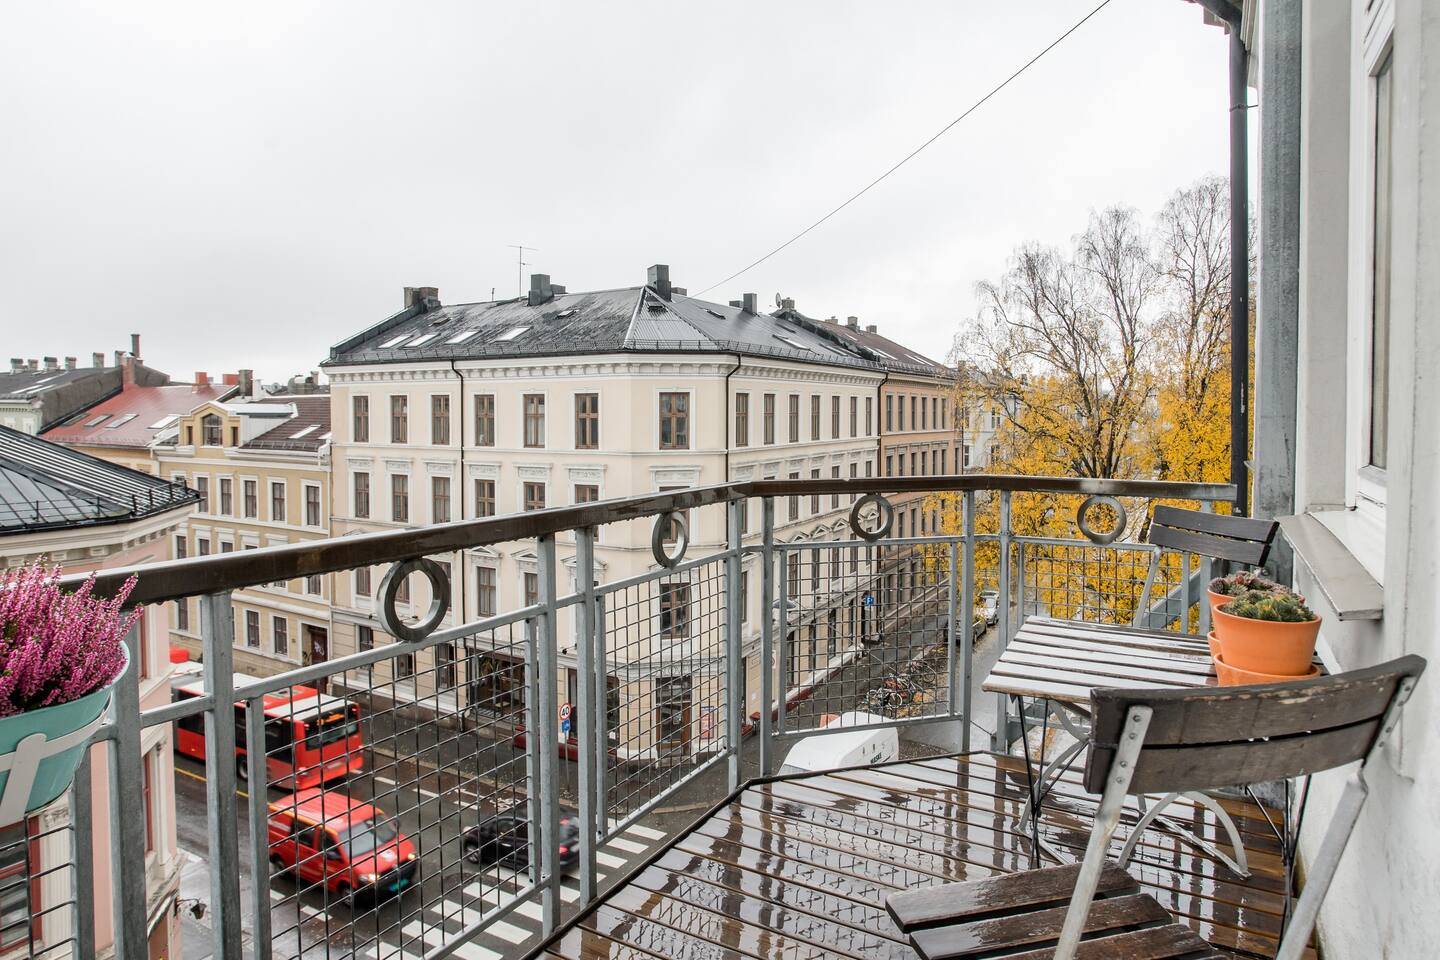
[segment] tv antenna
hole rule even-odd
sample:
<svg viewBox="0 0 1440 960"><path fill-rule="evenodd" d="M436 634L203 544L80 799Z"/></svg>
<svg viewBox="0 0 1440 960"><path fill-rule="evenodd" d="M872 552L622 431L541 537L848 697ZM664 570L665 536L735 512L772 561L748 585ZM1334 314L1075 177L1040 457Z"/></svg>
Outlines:
<svg viewBox="0 0 1440 960"><path fill-rule="evenodd" d="M537 253L539 249L521 244L508 244L509 247L517 249L517 297L521 296L524 292L523 281L523 267L529 265L523 258L524 254L527 250Z"/></svg>

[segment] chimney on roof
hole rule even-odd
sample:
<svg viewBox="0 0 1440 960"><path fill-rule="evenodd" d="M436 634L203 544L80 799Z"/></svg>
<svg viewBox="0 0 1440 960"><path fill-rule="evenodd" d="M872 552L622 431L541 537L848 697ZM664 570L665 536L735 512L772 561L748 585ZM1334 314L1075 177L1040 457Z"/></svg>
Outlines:
<svg viewBox="0 0 1440 960"><path fill-rule="evenodd" d="M241 396L248 398L253 396L254 382L253 369L239 369L238 376Z"/></svg>
<svg viewBox="0 0 1440 960"><path fill-rule="evenodd" d="M225 386L238 386L240 382L238 373L222 373L222 384Z"/></svg>
<svg viewBox="0 0 1440 960"><path fill-rule="evenodd" d="M94 352L92 355L92 367L97 369L104 368L105 364L105 356L103 352Z"/></svg>
<svg viewBox="0 0 1440 960"><path fill-rule="evenodd" d="M793 312L795 309L795 302L793 298L782 298L780 304L782 312Z"/></svg>
<svg viewBox="0 0 1440 960"><path fill-rule="evenodd" d="M647 274L647 285L654 289L655 293L663 300L667 301L671 300L673 291L670 279L668 265L662 264L657 264L649 267Z"/></svg>
<svg viewBox="0 0 1440 960"><path fill-rule="evenodd" d="M744 293L742 300L742 308L744 312L753 315L758 313L758 296L754 293Z"/></svg>
<svg viewBox="0 0 1440 960"><path fill-rule="evenodd" d="M25 361L21 358L10 358L10 371L12 374L22 372L25 367Z"/></svg>
<svg viewBox="0 0 1440 960"><path fill-rule="evenodd" d="M688 296L687 288L678 286L672 286L672 294L680 296Z"/></svg>
<svg viewBox="0 0 1440 960"><path fill-rule="evenodd" d="M131 344L130 353L137 362L141 360L140 345L140 334L136 333L131 333Z"/></svg>
<svg viewBox="0 0 1440 960"><path fill-rule="evenodd" d="M34 372L38 370L38 360L32 358L27 361L26 367L27 371Z"/></svg>
<svg viewBox="0 0 1440 960"><path fill-rule="evenodd" d="M729 300L729 306L735 308L742 308L742 300Z"/></svg>
<svg viewBox="0 0 1440 960"><path fill-rule="evenodd" d="M567 293L567 289L564 285L556 284L552 284L551 289L553 295L562 295Z"/></svg>
<svg viewBox="0 0 1440 960"><path fill-rule="evenodd" d="M126 355L124 350L113 350L114 360L114 365L118 367L122 365L123 357Z"/></svg>
<svg viewBox="0 0 1440 960"><path fill-rule="evenodd" d="M202 387L206 387L210 384L208 373L204 371L199 371L194 374L194 383L197 388Z"/></svg>
<svg viewBox="0 0 1440 960"><path fill-rule="evenodd" d="M71 356L67 356L65 359L65 370L77 370L77 357Z"/></svg>
<svg viewBox="0 0 1440 960"><path fill-rule="evenodd" d="M133 356L126 354L121 357L119 364L122 369L122 389L130 387L134 385L134 366L136 361Z"/></svg>
<svg viewBox="0 0 1440 960"><path fill-rule="evenodd" d="M531 274L530 279L530 289L527 296L527 304L532 307L541 305L553 299L554 293L548 274Z"/></svg>
<svg viewBox="0 0 1440 960"><path fill-rule="evenodd" d="M864 329L868 333L872 334L877 333L877 326L874 324L867 324Z"/></svg>
<svg viewBox="0 0 1440 960"><path fill-rule="evenodd" d="M413 306L420 306L422 314L440 305L438 287L404 287L404 307L409 308Z"/></svg>
<svg viewBox="0 0 1440 960"><path fill-rule="evenodd" d="M858 317L854 316L848 316L846 320L846 325L849 329L854 330L858 329Z"/></svg>
<svg viewBox="0 0 1440 960"><path fill-rule="evenodd" d="M43 358L44 367L44 371L48 373L59 371L58 357L47 356Z"/></svg>

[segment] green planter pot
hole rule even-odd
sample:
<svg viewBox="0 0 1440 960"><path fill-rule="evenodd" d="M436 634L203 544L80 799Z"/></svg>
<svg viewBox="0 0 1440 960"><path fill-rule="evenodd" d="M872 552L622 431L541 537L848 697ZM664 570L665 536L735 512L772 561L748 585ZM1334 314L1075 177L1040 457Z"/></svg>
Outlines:
<svg viewBox="0 0 1440 960"><path fill-rule="evenodd" d="M58 704L0 719L0 760L9 762L0 772L0 826L18 822L25 814L50 804L70 787L88 740L88 728L95 724L107 708L113 687L131 666L128 648L121 646L126 661L114 682L74 701ZM19 790L33 768L33 776L28 795L9 796L12 777ZM75 742L55 751L57 741L64 742L68 739Z"/></svg>

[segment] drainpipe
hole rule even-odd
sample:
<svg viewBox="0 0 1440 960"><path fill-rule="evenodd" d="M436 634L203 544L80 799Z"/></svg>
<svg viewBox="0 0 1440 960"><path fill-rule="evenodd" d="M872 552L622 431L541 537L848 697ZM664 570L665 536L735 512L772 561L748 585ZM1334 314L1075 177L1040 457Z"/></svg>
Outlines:
<svg viewBox="0 0 1440 960"><path fill-rule="evenodd" d="M724 416L725 432L723 448L724 452L724 482L729 483L732 479L730 475L730 450L733 438L731 434L733 401L730 389L731 378L738 370L742 364L742 356L738 354L734 357L735 365L726 375L724 380L725 410Z"/></svg>
<svg viewBox="0 0 1440 960"><path fill-rule="evenodd" d="M1233 511L1238 515L1249 515L1249 484L1247 459L1249 448L1249 319L1248 174L1247 84L1248 56L1241 33L1239 13L1229 21L1230 51L1230 185L1231 209L1231 335L1232 367L1231 406L1231 482L1237 487Z"/></svg>

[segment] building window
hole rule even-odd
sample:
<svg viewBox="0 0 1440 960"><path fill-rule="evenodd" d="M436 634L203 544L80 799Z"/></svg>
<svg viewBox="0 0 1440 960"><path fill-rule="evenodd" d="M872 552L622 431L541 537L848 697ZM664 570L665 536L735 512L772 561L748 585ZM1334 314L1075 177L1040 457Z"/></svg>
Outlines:
<svg viewBox="0 0 1440 960"><path fill-rule="evenodd" d="M495 446L495 399L493 395L483 394L475 396L475 445L480 446Z"/></svg>
<svg viewBox="0 0 1440 960"><path fill-rule="evenodd" d="M799 442L800 398L798 394L791 394L788 398L788 441L793 444Z"/></svg>
<svg viewBox="0 0 1440 960"><path fill-rule="evenodd" d="M893 431L893 421L894 399L894 395L885 395L885 430L889 432Z"/></svg>
<svg viewBox="0 0 1440 960"><path fill-rule="evenodd" d="M852 396L849 402L849 434L850 438L856 438L858 435L858 397Z"/></svg>
<svg viewBox="0 0 1440 960"><path fill-rule="evenodd" d="M207 414L202 419L202 444L206 446L222 446L222 425L221 418L214 414Z"/></svg>
<svg viewBox="0 0 1440 960"><path fill-rule="evenodd" d="M818 493L812 493L810 499L810 512L812 515L820 513L820 497ZM811 480L818 481L821 475L819 468L812 468L810 472Z"/></svg>
<svg viewBox="0 0 1440 960"><path fill-rule="evenodd" d="M370 474L366 472L358 472L353 475L353 513L356 518L364 519L370 517Z"/></svg>
<svg viewBox="0 0 1440 960"><path fill-rule="evenodd" d="M574 504L580 504L596 502L599 500L599 489L598 485L592 484L577 484L574 488Z"/></svg>
<svg viewBox="0 0 1440 960"><path fill-rule="evenodd" d="M688 531L689 527L689 510L676 511L667 524L663 542L668 545L678 542L682 523ZM657 491L663 493L687 489L679 486L660 486Z"/></svg>
<svg viewBox="0 0 1440 960"><path fill-rule="evenodd" d="M1391 307L1390 300L1393 159L1393 53L1387 55L1375 75L1374 192L1372 284L1372 306L1370 337L1368 443L1368 464L1379 470L1387 469L1389 356Z"/></svg>
<svg viewBox="0 0 1440 960"><path fill-rule="evenodd" d="M749 592L748 586L749 582L749 573L743 570L740 575L740 621L742 624L748 622ZM743 696L740 702L744 703Z"/></svg>
<svg viewBox="0 0 1440 960"><path fill-rule="evenodd" d="M763 442L767 445L775 444L775 394L763 394Z"/></svg>
<svg viewBox="0 0 1440 960"><path fill-rule="evenodd" d="M475 501L475 513L478 518L491 517L495 515L495 502L496 496L495 481L487 479L476 479L474 483Z"/></svg>
<svg viewBox="0 0 1440 960"><path fill-rule="evenodd" d="M793 521L799 516L799 495L790 495L787 500L787 519ZM792 471L789 475L789 479L797 481L800 477L799 471Z"/></svg>
<svg viewBox="0 0 1440 960"><path fill-rule="evenodd" d="M358 443L367 443L369 434L369 397L364 395L357 395L352 397L352 441Z"/></svg>
<svg viewBox="0 0 1440 960"><path fill-rule="evenodd" d="M832 395L831 400L831 439L839 439L841 435L841 398L837 395Z"/></svg>
<svg viewBox="0 0 1440 960"><path fill-rule="evenodd" d="M408 490L408 476L404 474L392 474L391 479L391 491L392 521L404 523L409 521Z"/></svg>
<svg viewBox="0 0 1440 960"><path fill-rule="evenodd" d="M434 523L447 523L451 518L451 496L450 478L441 476L435 476L431 478L432 484L432 518Z"/></svg>
<svg viewBox="0 0 1440 960"><path fill-rule="evenodd" d="M897 395L897 428L900 432L904 432L905 428L905 395Z"/></svg>
<svg viewBox="0 0 1440 960"><path fill-rule="evenodd" d="M749 430L748 426L749 406L749 394L736 394L735 399L735 426L734 443L736 447L748 447Z"/></svg>
<svg viewBox="0 0 1440 960"><path fill-rule="evenodd" d="M599 400L598 393L585 393L575 395L575 449L599 449Z"/></svg>
<svg viewBox="0 0 1440 960"><path fill-rule="evenodd" d="M270 481L270 520L276 522L287 522L286 492L286 483L282 481Z"/></svg>
<svg viewBox="0 0 1440 960"><path fill-rule="evenodd" d="M315 596L323 596L323 575L315 574L304 577L305 592L310 595Z"/></svg>
<svg viewBox="0 0 1440 960"><path fill-rule="evenodd" d="M203 513L208 513L210 508L209 497L209 487L208 478L203 476L197 476L195 479L195 489L199 496L198 510Z"/></svg>
<svg viewBox="0 0 1440 960"><path fill-rule="evenodd" d="M484 617L494 616L496 612L497 582L497 571L493 568L480 566L477 570L477 611L479 616Z"/></svg>
<svg viewBox="0 0 1440 960"><path fill-rule="evenodd" d="M356 634L357 652L364 652L374 649L374 637L373 628L362 625L357 625ZM367 664L357 669L363 672L368 684L373 677L373 664Z"/></svg>
<svg viewBox="0 0 1440 960"><path fill-rule="evenodd" d="M407 576L399 581L395 594L395 604L402 606L408 606L410 602L409 577Z"/></svg>
<svg viewBox="0 0 1440 960"><path fill-rule="evenodd" d="M258 515L258 484L256 480L246 478L242 483L242 506L243 516L248 519L256 519Z"/></svg>
<svg viewBox="0 0 1440 960"><path fill-rule="evenodd" d="M873 409L873 397L866 395L865 400L864 427L866 436L872 435Z"/></svg>
<svg viewBox="0 0 1440 960"><path fill-rule="evenodd" d="M536 448L545 446L545 397L541 394L526 394L523 398L524 427L523 434L524 446Z"/></svg>
<svg viewBox="0 0 1440 960"><path fill-rule="evenodd" d="M928 429L928 420L927 411L928 403L926 397L919 397L919 429L924 430Z"/></svg>
<svg viewBox="0 0 1440 960"><path fill-rule="evenodd" d="M210 554L210 540L205 537L197 537L197 554L200 556L206 556Z"/></svg>
<svg viewBox="0 0 1440 960"><path fill-rule="evenodd" d="M234 552L234 545L233 541L227 540L222 540L220 543L220 550L221 554L226 554Z"/></svg>
<svg viewBox="0 0 1440 960"><path fill-rule="evenodd" d="M661 638L680 638L688 636L689 614L689 583L671 582L660 584L660 612L659 623Z"/></svg>
<svg viewBox="0 0 1440 960"><path fill-rule="evenodd" d="M544 482L525 482L523 486L523 508L525 511L544 510L546 503L546 491Z"/></svg>
<svg viewBox="0 0 1440 960"><path fill-rule="evenodd" d="M401 444L408 442L408 398L403 395L392 395L390 399L390 439L392 443Z"/></svg>
<svg viewBox="0 0 1440 960"><path fill-rule="evenodd" d="M456 658L454 645L449 643L440 643L435 645L436 685L439 690L448 690L455 688L456 678Z"/></svg>
<svg viewBox="0 0 1440 960"><path fill-rule="evenodd" d="M289 656L288 643L288 618L275 616L272 621L272 635L273 653L282 656Z"/></svg>
<svg viewBox="0 0 1440 960"><path fill-rule="evenodd" d="M370 597L372 594L372 581L370 567L358 567L354 572L354 591L357 596L364 597Z"/></svg>
<svg viewBox="0 0 1440 960"><path fill-rule="evenodd" d="M231 478L220 478L218 482L219 492L219 513L226 516L233 516L233 482Z"/></svg>
<svg viewBox="0 0 1440 960"><path fill-rule="evenodd" d="M183 559L187 557L188 553L188 545L186 536L182 535L176 535L174 539L174 555L176 559Z"/></svg>
<svg viewBox="0 0 1440 960"><path fill-rule="evenodd" d="M258 611L252 610L247 610L244 617L245 621L245 642L247 647L260 648L260 615Z"/></svg>
<svg viewBox="0 0 1440 960"><path fill-rule="evenodd" d="M153 767L156 757L156 751L151 750L142 757L142 780L143 810L145 833L145 853L149 854L156 850L156 838L153 795L154 772Z"/></svg>
<svg viewBox="0 0 1440 960"><path fill-rule="evenodd" d="M838 492L831 494L830 503L830 509L838 509L840 496ZM837 480L841 479L841 468L838 464L831 467L831 478Z"/></svg>
<svg viewBox="0 0 1440 960"><path fill-rule="evenodd" d="M393 674L396 680L412 678L415 674L415 658L414 654L407 653L396 655L394 659Z"/></svg>
<svg viewBox="0 0 1440 960"><path fill-rule="evenodd" d="M450 397L446 395L433 395L431 399L431 431L432 435L431 444L436 445L448 445L450 441Z"/></svg>
<svg viewBox="0 0 1440 960"><path fill-rule="evenodd" d="M525 572L522 579L523 587L523 605L528 607L537 604L539 600L538 587L538 574L531 572Z"/></svg>
<svg viewBox="0 0 1440 960"><path fill-rule="evenodd" d="M314 527L322 526L320 487L317 485L307 484L303 487L305 500L305 521L306 525Z"/></svg>
<svg viewBox="0 0 1440 960"><path fill-rule="evenodd" d="M811 395L810 400L810 436L812 440L819 440L821 436L821 397L818 395Z"/></svg>
<svg viewBox="0 0 1440 960"><path fill-rule="evenodd" d="M786 554L786 578L788 598L792 600L798 596L800 585L800 556L798 552L792 551Z"/></svg>
<svg viewBox="0 0 1440 960"><path fill-rule="evenodd" d="M971 445L967 443L962 445L962 468L968 468L971 466Z"/></svg>
<svg viewBox="0 0 1440 960"><path fill-rule="evenodd" d="M910 417L911 429L915 430L919 428L919 422L916 415L917 411L917 396L911 394L910 399Z"/></svg>
<svg viewBox="0 0 1440 960"><path fill-rule="evenodd" d="M661 449L688 449L690 445L689 422L689 394L680 392L666 392L659 395L659 433Z"/></svg>
<svg viewBox="0 0 1440 960"><path fill-rule="evenodd" d="M182 599L175 602L176 616L176 628L181 631L187 631L190 629L189 616L189 603L188 599Z"/></svg>

